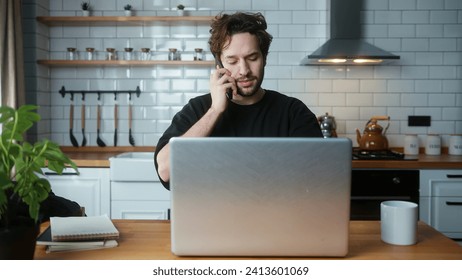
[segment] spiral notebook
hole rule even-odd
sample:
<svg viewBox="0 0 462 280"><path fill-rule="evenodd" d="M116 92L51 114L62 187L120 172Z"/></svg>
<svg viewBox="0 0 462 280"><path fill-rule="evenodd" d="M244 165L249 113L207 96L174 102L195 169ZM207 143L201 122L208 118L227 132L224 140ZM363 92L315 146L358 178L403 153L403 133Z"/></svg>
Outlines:
<svg viewBox="0 0 462 280"><path fill-rule="evenodd" d="M100 215L102 216L76 217L51 217L50 222L52 241L65 241L88 240L99 240L118 239L119 235L119 232L107 215Z"/></svg>

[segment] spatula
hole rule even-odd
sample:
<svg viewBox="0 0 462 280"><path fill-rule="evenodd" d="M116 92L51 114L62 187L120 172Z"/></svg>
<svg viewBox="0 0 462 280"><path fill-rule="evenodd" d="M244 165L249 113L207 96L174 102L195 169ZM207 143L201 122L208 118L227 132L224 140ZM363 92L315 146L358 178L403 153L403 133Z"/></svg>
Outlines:
<svg viewBox="0 0 462 280"><path fill-rule="evenodd" d="M129 100L128 116L129 134L129 143L133 146L135 146L135 143L134 138L132 134L132 106L131 99L131 95L130 93Z"/></svg>
<svg viewBox="0 0 462 280"><path fill-rule="evenodd" d="M82 93L82 97L81 114L81 126L83 138L82 137L82 142L81 146L83 147L86 146L87 141L85 135L85 97L84 93Z"/></svg>
<svg viewBox="0 0 462 280"><path fill-rule="evenodd" d="M118 146L117 145L117 137L118 121L118 106L117 101L116 99L114 106L114 147Z"/></svg>
<svg viewBox="0 0 462 280"><path fill-rule="evenodd" d="M99 103L97 105L97 145L100 147L105 147L106 145L103 140L102 140L100 136L101 120L101 107Z"/></svg>
<svg viewBox="0 0 462 280"><path fill-rule="evenodd" d="M70 118L69 116L70 122L70 129L69 127L70 140L72 144L74 147L78 147L79 146L77 140L73 134L73 130L74 112L74 107L73 94L71 94L70 112Z"/></svg>

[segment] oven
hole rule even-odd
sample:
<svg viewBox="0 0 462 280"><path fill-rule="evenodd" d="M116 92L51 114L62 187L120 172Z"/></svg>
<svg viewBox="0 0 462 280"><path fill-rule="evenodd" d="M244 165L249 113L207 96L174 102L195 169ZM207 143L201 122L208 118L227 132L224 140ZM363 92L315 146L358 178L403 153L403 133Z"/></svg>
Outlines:
<svg viewBox="0 0 462 280"><path fill-rule="evenodd" d="M350 220L380 220L380 205L382 201L391 200L400 200L413 202L418 204L419 200L419 170L401 170L379 169L352 169L351 196L351 205Z"/></svg>

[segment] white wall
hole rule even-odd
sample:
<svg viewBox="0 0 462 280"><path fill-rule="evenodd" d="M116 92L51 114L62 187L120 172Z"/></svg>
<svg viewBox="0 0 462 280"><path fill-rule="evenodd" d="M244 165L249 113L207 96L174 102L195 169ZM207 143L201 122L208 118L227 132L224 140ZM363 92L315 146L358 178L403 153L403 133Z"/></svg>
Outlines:
<svg viewBox="0 0 462 280"><path fill-rule="evenodd" d="M355 128L362 129L371 115L388 115L392 118L388 134L391 147L403 146L404 133L417 133L423 142L427 133L440 133L446 147L449 134L462 133L462 0L365 0L366 6L363 16L364 37L377 46L401 56L401 60L391 65L381 66L299 66L300 61L326 40L326 26L327 0L237 0L232 1L216 0L130 0L92 0L95 15L122 15L122 6L130 2L138 15L165 15L176 14L170 9L182 1L191 15L214 15L221 11L232 12L237 10L261 12L266 16L273 39L263 86L302 99L317 116L328 112L336 118L338 126L337 134L355 139ZM176 67L161 66L149 67L51 68L35 65L35 57L29 57L28 64L35 68L34 84L29 86L28 92L39 96L38 100L44 120L39 127L39 133L63 145L69 146L69 96L62 98L57 91L64 85L67 89L116 90L135 89L138 84L142 91L140 98L134 98L134 129L136 143L140 146L153 146L170 122L171 118L191 97L208 92L208 79L211 68L186 66ZM162 23L137 27L48 27L35 22L35 15L80 15L80 1L66 0L25 1L25 25L36 25L35 28L25 27L26 38L35 37L35 52L38 59L53 58L64 59L66 47L77 47L81 52L86 47L94 47L101 52L107 47L114 47L119 50L128 45L135 48L150 47L156 56L165 57L167 48L174 46L183 51L183 59L191 59L194 47L207 49L208 29L207 24L187 25ZM103 97L103 139L111 146L113 135L113 109L114 99L112 95ZM90 146L96 146L96 96L86 96L87 139ZM128 146L127 96L120 97L119 146ZM407 127L408 115L429 115L433 119L430 127ZM80 141L80 111L78 105L75 114L74 133ZM210 53L206 51L206 59L212 60ZM76 106L82 102L77 94Z"/></svg>

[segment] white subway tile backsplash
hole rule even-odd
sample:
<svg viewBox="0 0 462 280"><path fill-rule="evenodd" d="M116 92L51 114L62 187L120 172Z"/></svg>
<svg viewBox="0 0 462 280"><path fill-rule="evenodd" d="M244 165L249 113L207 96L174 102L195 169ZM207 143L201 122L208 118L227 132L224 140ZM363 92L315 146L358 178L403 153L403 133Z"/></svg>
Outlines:
<svg viewBox="0 0 462 280"><path fill-rule="evenodd" d="M426 106L429 104L428 101L427 94L422 94L414 93L412 94L403 94L402 93L400 102L401 106L406 106L410 107L417 106Z"/></svg>
<svg viewBox="0 0 462 280"><path fill-rule="evenodd" d="M429 77L429 73L428 68L427 66L403 66L401 72L401 77L404 79L426 79Z"/></svg>
<svg viewBox="0 0 462 280"><path fill-rule="evenodd" d="M412 10L416 9L416 0L389 0L389 6L390 10Z"/></svg>
<svg viewBox="0 0 462 280"><path fill-rule="evenodd" d="M456 39L448 38L441 39L437 38L431 38L429 42L429 50L432 51L456 51L457 47L457 41Z"/></svg>
<svg viewBox="0 0 462 280"><path fill-rule="evenodd" d="M387 84L386 80L360 80L360 92L369 93L379 92L383 93L387 91Z"/></svg>
<svg viewBox="0 0 462 280"><path fill-rule="evenodd" d="M307 80L305 83L305 88L307 92L315 93L318 92L320 93L325 92L332 92L332 81L330 80L317 79L315 80Z"/></svg>
<svg viewBox="0 0 462 280"><path fill-rule="evenodd" d="M345 106L347 105L346 96L344 93L324 93L319 95L319 103L317 103L321 106Z"/></svg>
<svg viewBox="0 0 462 280"><path fill-rule="evenodd" d="M444 8L444 1L426 0L417 0L417 9L420 10L443 10Z"/></svg>
<svg viewBox="0 0 462 280"><path fill-rule="evenodd" d="M388 32L388 37L394 38L395 37L410 38L415 37L415 25L407 25L402 24L398 25L390 25L388 26L389 34Z"/></svg>
<svg viewBox="0 0 462 280"><path fill-rule="evenodd" d="M236 10L262 12L268 21L268 30L274 37L267 63L263 88L276 90L300 99L318 115L328 112L336 117L338 125L337 133L355 139L355 128L363 128L366 121L373 115L390 115L393 121L388 133L390 146L403 145L403 133L417 133L422 140L424 135L431 132L440 133L446 140L449 133L462 133L462 56L462 0L365 0L361 30L365 40L386 50L401 56L400 60L384 66L299 66L300 61L327 40L329 27L327 23L328 0L305 0L287 1L243 0L235 1L213 0L133 0L132 4L138 15L176 15L175 6L181 1L191 15L215 15L222 11L231 13ZM32 69L27 71L27 92L37 92L38 103L48 109L41 113L46 121L39 126L40 135L46 135L63 145L71 145L68 138L69 94L63 99L57 91L64 85L66 89L109 90L140 86L142 95L133 99L135 136L138 145L153 145L168 126L173 116L192 97L209 92L209 78L212 67L193 66L113 67L49 67L38 65L36 75ZM175 47L182 53L182 59L191 60L194 48L203 48L208 61L213 59L208 51L209 23L176 23L160 22L138 26L116 26L50 27L40 24L37 29L33 26L36 14L49 15L80 15L80 2L68 0L51 0L34 10L26 8L25 29L26 62L33 63L38 58L65 59L66 47L77 47L82 57L85 47L95 47L98 59L105 59L105 47L115 47L121 56L124 47L132 46L137 54L141 48L151 47L153 59L167 59L168 48ZM103 134L109 145L112 138L114 95L103 95L104 113ZM104 0L95 2L94 15L121 15L122 0ZM121 145L128 145L127 108L128 96L121 96L117 99L121 107ZM432 115L432 127L407 127L407 115ZM86 96L88 118L96 118L96 96ZM89 141L95 143L95 132L89 132ZM75 129L80 127L79 116L76 112ZM74 103L79 106L81 100L78 94ZM89 129L95 130L91 121Z"/></svg>
<svg viewBox="0 0 462 280"><path fill-rule="evenodd" d="M336 92L348 92L355 93L359 92L359 80L333 80L333 91Z"/></svg>
<svg viewBox="0 0 462 280"><path fill-rule="evenodd" d="M443 63L443 55L442 53L430 52L420 52L415 54L416 56L416 65L442 65Z"/></svg>
<svg viewBox="0 0 462 280"><path fill-rule="evenodd" d="M374 94L374 106L380 107L385 106L395 106L399 107L401 99L400 101L401 94L394 94L389 92L387 93L380 93Z"/></svg>
<svg viewBox="0 0 462 280"><path fill-rule="evenodd" d="M389 80L388 83L387 87L389 92L400 92L398 93L405 92L414 92L414 81L412 80Z"/></svg>
<svg viewBox="0 0 462 280"><path fill-rule="evenodd" d="M462 84L461 80L444 80L442 81L443 85L443 92L455 92L460 94L462 91Z"/></svg>
<svg viewBox="0 0 462 280"><path fill-rule="evenodd" d="M363 107L372 106L373 104L373 96L372 94L364 93L351 93L346 96L346 106L358 106L362 108Z"/></svg>
<svg viewBox="0 0 462 280"><path fill-rule="evenodd" d="M441 92L442 88L442 84L440 80L417 80L415 83L415 91L419 93L428 93Z"/></svg>
<svg viewBox="0 0 462 280"><path fill-rule="evenodd" d="M427 51L429 50L429 41L428 39L414 38L416 39L410 38L403 38L402 41L402 51L414 52Z"/></svg>
<svg viewBox="0 0 462 280"><path fill-rule="evenodd" d="M378 24L400 24L402 21L402 13L399 11L384 11L378 10L380 11L375 11L375 23Z"/></svg>
<svg viewBox="0 0 462 280"><path fill-rule="evenodd" d="M444 25L444 37L454 37L458 38L462 37L462 22L459 24L448 24Z"/></svg>
<svg viewBox="0 0 462 280"><path fill-rule="evenodd" d="M292 14L292 16L290 19L292 23L297 24L301 23L302 24L319 24L321 23L320 12L318 11L299 11L295 10Z"/></svg>
<svg viewBox="0 0 462 280"><path fill-rule="evenodd" d="M443 57L444 65L460 65L460 63L462 60L462 53L458 52L445 52ZM460 68L460 66L457 67ZM459 75L458 77L460 77Z"/></svg>
<svg viewBox="0 0 462 280"><path fill-rule="evenodd" d="M457 68L454 66L434 66L430 68L430 77L428 78L435 79L455 79L457 74Z"/></svg>
<svg viewBox="0 0 462 280"><path fill-rule="evenodd" d="M431 11L430 14L430 22L433 23L443 23L447 24L450 23L457 23L457 11L443 11L437 10L435 11Z"/></svg>
<svg viewBox="0 0 462 280"><path fill-rule="evenodd" d="M442 24L424 24L422 25L417 25L416 28L416 37L441 37L443 34L443 29L444 25Z"/></svg>
<svg viewBox="0 0 462 280"><path fill-rule="evenodd" d="M430 20L429 11L403 11L402 15L403 19L402 20L403 24L407 24L411 23L418 24L424 24L429 23Z"/></svg>
<svg viewBox="0 0 462 280"><path fill-rule="evenodd" d="M278 10L279 8L279 2L277 1L258 0L257 0L252 0L252 10L263 11L267 11ZM210 2L215 2L212 0L210 0ZM218 10L220 9L216 9L214 10Z"/></svg>

